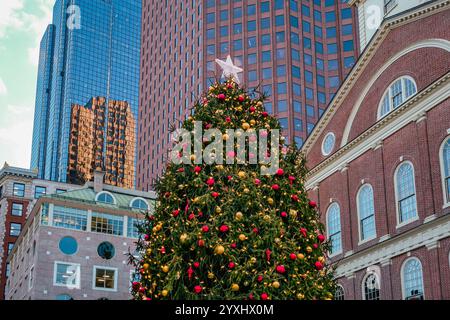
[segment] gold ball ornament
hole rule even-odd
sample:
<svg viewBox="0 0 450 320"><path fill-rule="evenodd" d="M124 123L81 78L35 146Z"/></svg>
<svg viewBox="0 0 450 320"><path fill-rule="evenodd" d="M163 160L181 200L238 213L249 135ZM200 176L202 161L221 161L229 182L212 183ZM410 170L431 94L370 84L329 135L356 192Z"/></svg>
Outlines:
<svg viewBox="0 0 450 320"><path fill-rule="evenodd" d="M234 292L240 291L239 290L239 285L238 284L234 284L231 286L231 290Z"/></svg>
<svg viewBox="0 0 450 320"><path fill-rule="evenodd" d="M267 200L269 204L269 205L273 205L274 204L274 200L272 198L268 198Z"/></svg>
<svg viewBox="0 0 450 320"><path fill-rule="evenodd" d="M240 220L244 217L243 216L242 212L237 212L235 216L236 220Z"/></svg>
<svg viewBox="0 0 450 320"><path fill-rule="evenodd" d="M304 254L299 253L297 256L298 259L303 260L305 258Z"/></svg>
<svg viewBox="0 0 450 320"><path fill-rule="evenodd" d="M196 156L195 155L191 155L190 158L191 161L195 161L196 160Z"/></svg>
<svg viewBox="0 0 450 320"><path fill-rule="evenodd" d="M248 193L251 191L247 188L246 187L243 191L245 192L243 193Z"/></svg>
<svg viewBox="0 0 450 320"><path fill-rule="evenodd" d="M223 134L222 138L225 142L226 141L229 139L229 135L227 134Z"/></svg>
<svg viewBox="0 0 450 320"><path fill-rule="evenodd" d="M164 267L163 265L161 269L164 273L168 273L169 272L169 268L166 264Z"/></svg>
<svg viewBox="0 0 450 320"><path fill-rule="evenodd" d="M298 295L297 293L297 299L302 300L305 298L304 294L299 293Z"/></svg>
<svg viewBox="0 0 450 320"><path fill-rule="evenodd" d="M240 234L239 236L239 240L241 241L245 241L247 238L244 234Z"/></svg>
<svg viewBox="0 0 450 320"><path fill-rule="evenodd" d="M216 207L215 212L218 214L222 212L222 211L220 207Z"/></svg>
<svg viewBox="0 0 450 320"><path fill-rule="evenodd" d="M314 250L309 246L306 248L306 250L309 254L310 253Z"/></svg>
<svg viewBox="0 0 450 320"><path fill-rule="evenodd" d="M221 255L225 252L225 248L221 245L217 245L219 246L216 246L214 252L216 253L214 254Z"/></svg>
<svg viewBox="0 0 450 320"><path fill-rule="evenodd" d="M239 171L238 174L239 178L244 179L246 177L246 173L243 171Z"/></svg>
<svg viewBox="0 0 450 320"><path fill-rule="evenodd" d="M245 122L245 123L242 124L242 129L244 130L248 130L250 128L250 124Z"/></svg>
<svg viewBox="0 0 450 320"><path fill-rule="evenodd" d="M319 257L318 260L319 262L324 263L325 262L325 258L323 257Z"/></svg>
<svg viewBox="0 0 450 320"><path fill-rule="evenodd" d="M272 284L272 286L273 288L278 289L280 287L280 283L278 281L274 281Z"/></svg>
<svg viewBox="0 0 450 320"><path fill-rule="evenodd" d="M214 274L210 272L208 274L208 279L214 279Z"/></svg>
<svg viewBox="0 0 450 320"><path fill-rule="evenodd" d="M161 294L164 298L165 297L168 295L168 290L163 290Z"/></svg>
<svg viewBox="0 0 450 320"><path fill-rule="evenodd" d="M256 124L256 121L252 119L250 122L250 125L253 126Z"/></svg>
<svg viewBox="0 0 450 320"><path fill-rule="evenodd" d="M184 243L188 240L189 236L185 233L180 236L180 240L183 244Z"/></svg>
<svg viewBox="0 0 450 320"><path fill-rule="evenodd" d="M143 268L146 270L150 267L148 263L144 263L146 264L143 264Z"/></svg>

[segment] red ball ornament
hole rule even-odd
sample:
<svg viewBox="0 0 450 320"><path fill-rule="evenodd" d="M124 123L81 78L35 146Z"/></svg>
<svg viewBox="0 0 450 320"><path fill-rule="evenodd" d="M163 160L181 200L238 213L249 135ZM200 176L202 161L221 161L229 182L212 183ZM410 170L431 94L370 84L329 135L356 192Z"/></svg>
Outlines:
<svg viewBox="0 0 450 320"><path fill-rule="evenodd" d="M227 177L228 181L230 181L234 178L231 176L229 176Z"/></svg>
<svg viewBox="0 0 450 320"><path fill-rule="evenodd" d="M193 264L194 268L199 268L200 264L199 262L194 262Z"/></svg>
<svg viewBox="0 0 450 320"><path fill-rule="evenodd" d="M202 232L207 233L209 231L209 227L206 225L205 224L202 228Z"/></svg>
<svg viewBox="0 0 450 320"><path fill-rule="evenodd" d="M296 260L297 256L296 254L292 253L290 255L290 259L292 260Z"/></svg>
<svg viewBox="0 0 450 320"><path fill-rule="evenodd" d="M276 173L278 176L283 176L284 174L284 170L282 169L278 169Z"/></svg>
<svg viewBox="0 0 450 320"><path fill-rule="evenodd" d="M263 276L261 275L259 275L257 279L257 280L260 284L263 280Z"/></svg>
<svg viewBox="0 0 450 320"><path fill-rule="evenodd" d="M253 230L253 233L258 234L259 233L259 229L255 227Z"/></svg>
<svg viewBox="0 0 450 320"><path fill-rule="evenodd" d="M252 113L254 113L256 110L257 109L253 106L249 108L249 111Z"/></svg>
<svg viewBox="0 0 450 320"><path fill-rule="evenodd" d="M210 185L210 187L214 185L215 184L215 180L213 178L209 178L206 182L209 187Z"/></svg>
<svg viewBox="0 0 450 320"><path fill-rule="evenodd" d="M268 298L268 294L266 293L262 293L261 296L262 301L263 300L267 300Z"/></svg>
<svg viewBox="0 0 450 320"><path fill-rule="evenodd" d="M252 300L254 300L254 296L251 292L249 295L249 299Z"/></svg>
<svg viewBox="0 0 450 320"><path fill-rule="evenodd" d="M217 97L219 100L225 100L226 98L225 94L221 93L222 94L218 94Z"/></svg>
<svg viewBox="0 0 450 320"><path fill-rule="evenodd" d="M316 249L320 246L316 243L314 243L313 246L314 249Z"/></svg>
<svg viewBox="0 0 450 320"><path fill-rule="evenodd" d="M234 262L230 262L228 265L229 269L234 269L235 267L235 263Z"/></svg>
<svg viewBox="0 0 450 320"><path fill-rule="evenodd" d="M309 201L309 205L312 209L313 208L317 207L317 203L313 201Z"/></svg>
<svg viewBox="0 0 450 320"><path fill-rule="evenodd" d="M198 241L198 246L200 247L204 247L205 245L205 241L201 239L199 240Z"/></svg>
<svg viewBox="0 0 450 320"><path fill-rule="evenodd" d="M301 228L300 231L303 236L303 237L307 237L307 229L305 228Z"/></svg>
<svg viewBox="0 0 450 320"><path fill-rule="evenodd" d="M323 265L320 261L316 261L318 262L315 262L315 268L318 270L322 270L324 266Z"/></svg>
<svg viewBox="0 0 450 320"><path fill-rule="evenodd" d="M260 185L261 181L260 179L255 179L254 181L256 185Z"/></svg>
<svg viewBox="0 0 450 320"><path fill-rule="evenodd" d="M276 267L276 271L281 274L284 274L286 271L285 267L283 266L285 265L279 265Z"/></svg>
<svg viewBox="0 0 450 320"><path fill-rule="evenodd" d="M217 198L219 195L219 193L215 192L214 193L213 191L211 195L215 198Z"/></svg>
<svg viewBox="0 0 450 320"><path fill-rule="evenodd" d="M167 253L166 252L166 250L164 246L162 248L161 246L160 252L163 254Z"/></svg>
<svg viewBox="0 0 450 320"><path fill-rule="evenodd" d="M201 167L197 166L194 168L194 172L198 174L199 173L201 172Z"/></svg>
<svg viewBox="0 0 450 320"><path fill-rule="evenodd" d="M268 117L269 113L268 115L268 112L264 111L265 112L262 112L263 117Z"/></svg>
<svg viewBox="0 0 450 320"><path fill-rule="evenodd" d="M144 235L144 240L147 241L150 239L150 236L147 234Z"/></svg>
<svg viewBox="0 0 450 320"><path fill-rule="evenodd" d="M194 291L196 294L200 294L202 291L202 287L198 285L194 287Z"/></svg>
<svg viewBox="0 0 450 320"><path fill-rule="evenodd" d="M174 210L172 213L173 216L176 217L179 215L180 211L181 210L176 209L178 210Z"/></svg>
<svg viewBox="0 0 450 320"><path fill-rule="evenodd" d="M231 118L230 117L226 117L225 121L228 123L232 122L231 121Z"/></svg>
<svg viewBox="0 0 450 320"><path fill-rule="evenodd" d="M191 220L195 219L195 216L192 212L188 217L189 220Z"/></svg>
<svg viewBox="0 0 450 320"><path fill-rule="evenodd" d="M296 202L300 201L299 200L298 196L294 194L294 195L291 196L292 201Z"/></svg>
<svg viewBox="0 0 450 320"><path fill-rule="evenodd" d="M200 210L198 213L198 217L203 217L203 214Z"/></svg>
<svg viewBox="0 0 450 320"><path fill-rule="evenodd" d="M229 231L229 227L227 225L223 225L218 229L223 233L225 233Z"/></svg>
<svg viewBox="0 0 450 320"><path fill-rule="evenodd" d="M280 188L278 184L274 184L273 186L272 184L272 189L276 191L280 189L278 188Z"/></svg>
<svg viewBox="0 0 450 320"><path fill-rule="evenodd" d="M236 243L233 243L229 246L234 249L237 247Z"/></svg>
<svg viewBox="0 0 450 320"><path fill-rule="evenodd" d="M240 102L244 102L245 101L245 97L243 95L239 95L241 96L238 96L238 101Z"/></svg>
<svg viewBox="0 0 450 320"><path fill-rule="evenodd" d="M180 168L176 171L180 172L184 172L184 168Z"/></svg>
<svg viewBox="0 0 450 320"><path fill-rule="evenodd" d="M286 212L281 212L281 214L280 214L282 218L286 218L288 216Z"/></svg>
<svg viewBox="0 0 450 320"><path fill-rule="evenodd" d="M318 241L321 243L323 243L325 240L325 236L321 234L320 233L317 237Z"/></svg>

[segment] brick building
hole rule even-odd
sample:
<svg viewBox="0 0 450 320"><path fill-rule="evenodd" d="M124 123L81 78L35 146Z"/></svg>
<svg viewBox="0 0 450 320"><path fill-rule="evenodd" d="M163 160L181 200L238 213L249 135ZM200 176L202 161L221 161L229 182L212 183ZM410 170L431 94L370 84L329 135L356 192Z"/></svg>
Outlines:
<svg viewBox="0 0 450 320"><path fill-rule="evenodd" d="M339 286L336 299L450 299L450 71L450 1L441 0L424 3L387 16L368 41L364 51L303 147L310 171L306 182L310 197L318 202L332 247L329 254L331 262L336 263ZM366 1L351 1L363 7ZM396 7L389 4L388 11Z"/></svg>
<svg viewBox="0 0 450 320"><path fill-rule="evenodd" d="M136 124L129 104L124 101L109 100L107 108L105 97L92 98L86 106L72 105L69 148L68 182L82 184L93 179L95 170L102 170L106 172L105 180L107 184L130 189L134 188L135 166ZM106 113L109 114L106 122Z"/></svg>
<svg viewBox="0 0 450 320"><path fill-rule="evenodd" d="M128 262L128 252L135 253L135 242L139 235L137 224L143 220L144 214L154 208L155 194L120 188L104 184L104 172L95 172L93 182L89 182L81 188L63 193L41 196L31 210L28 218L7 260L10 270L6 288L6 300L129 300L131 282L134 277L134 269Z"/></svg>
<svg viewBox="0 0 450 320"><path fill-rule="evenodd" d="M33 207L37 200L42 196L69 191L81 187L79 186L37 179L36 172L29 170L20 168L12 167L5 163L4 167L0 171L0 300L4 298L4 290L6 282L10 269L7 263L7 258L20 234Z"/></svg>
<svg viewBox="0 0 450 320"><path fill-rule="evenodd" d="M278 117L288 139L300 146L311 131L356 60L359 53L356 11L349 6L346 1L338 0L315 1L283 0L270 0L262 1L252 0L158 1L144 0L142 4L142 38L138 136L137 189L150 190L156 178L163 172L168 151L171 146L170 129L173 125L177 127L190 113L195 102L211 83L220 77L221 71L215 61L216 57L223 60L230 54L236 65L243 68L242 82L251 92L254 88L270 96L265 106L267 110Z"/></svg>

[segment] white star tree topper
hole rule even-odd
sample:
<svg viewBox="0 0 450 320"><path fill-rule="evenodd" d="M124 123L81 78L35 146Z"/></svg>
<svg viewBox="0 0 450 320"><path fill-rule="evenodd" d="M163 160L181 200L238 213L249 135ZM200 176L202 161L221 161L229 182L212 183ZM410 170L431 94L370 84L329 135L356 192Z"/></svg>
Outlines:
<svg viewBox="0 0 450 320"><path fill-rule="evenodd" d="M230 78L234 80L237 84L240 84L240 79L239 81L238 73L242 73L243 69L234 65L230 55L228 55L226 61L221 61L223 60L217 59L215 60L218 65L223 69L223 73L222 76L226 78Z"/></svg>

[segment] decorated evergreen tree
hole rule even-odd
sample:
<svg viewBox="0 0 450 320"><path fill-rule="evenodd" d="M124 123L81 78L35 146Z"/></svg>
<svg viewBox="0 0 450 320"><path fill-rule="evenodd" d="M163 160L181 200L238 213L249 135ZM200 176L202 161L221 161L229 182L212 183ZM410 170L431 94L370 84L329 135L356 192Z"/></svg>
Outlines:
<svg viewBox="0 0 450 320"><path fill-rule="evenodd" d="M141 278L132 285L134 299L144 300L157 299L223 299L276 300L299 299L332 299L335 286L332 269L326 266L325 258L328 247L315 203L309 200L304 185L306 170L304 158L294 145L287 147L280 143L279 150L279 167L273 175L261 174L262 163L206 164L176 164L169 162L165 172L156 185L158 200L154 214L148 217L141 227L142 236L138 243L139 259L132 259ZM195 106L194 114L183 123L182 128L193 131L195 121L202 121L204 129L216 128L223 132L227 129L268 130L281 129L278 120L264 111L264 96L254 99L231 78L224 83L215 83ZM222 138L228 142L230 138L225 132ZM202 141L203 151L210 142ZM189 160L197 158L193 154Z"/></svg>

